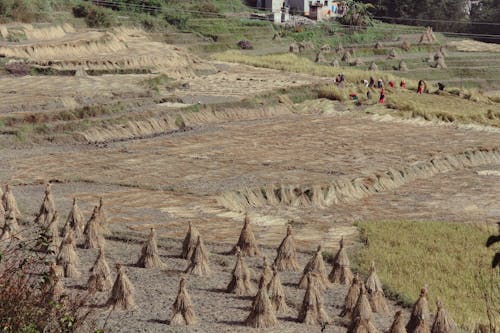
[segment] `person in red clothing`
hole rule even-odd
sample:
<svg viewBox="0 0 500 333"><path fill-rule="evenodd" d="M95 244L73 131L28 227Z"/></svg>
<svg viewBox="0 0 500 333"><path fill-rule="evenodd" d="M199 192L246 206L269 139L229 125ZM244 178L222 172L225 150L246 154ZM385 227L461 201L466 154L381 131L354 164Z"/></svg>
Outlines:
<svg viewBox="0 0 500 333"><path fill-rule="evenodd" d="M385 102L385 95L384 88L381 88L380 94L379 101L380 104L384 104Z"/></svg>
<svg viewBox="0 0 500 333"><path fill-rule="evenodd" d="M423 92L424 86L424 82L421 80L419 80L418 85L417 93L421 95Z"/></svg>
<svg viewBox="0 0 500 333"><path fill-rule="evenodd" d="M401 80L400 85L401 88L406 89L406 84L405 80Z"/></svg>
<svg viewBox="0 0 500 333"><path fill-rule="evenodd" d="M393 87L394 89L395 85L393 81L389 81L389 85L392 89Z"/></svg>

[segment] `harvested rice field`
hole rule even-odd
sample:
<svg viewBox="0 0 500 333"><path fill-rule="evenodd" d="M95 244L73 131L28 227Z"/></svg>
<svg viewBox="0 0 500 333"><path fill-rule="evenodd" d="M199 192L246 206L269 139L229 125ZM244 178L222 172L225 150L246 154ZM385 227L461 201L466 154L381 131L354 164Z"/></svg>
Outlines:
<svg viewBox="0 0 500 333"><path fill-rule="evenodd" d="M92 313L78 331L97 332L354 332L350 317L340 316L351 282L350 267L338 263L347 254L354 270L364 282L370 274L369 262L374 259L377 265L397 265L411 257L411 253L397 253L400 248L411 250L411 237L405 235L405 244L396 246L370 228L377 221L429 222L429 231L445 226L483 224L486 237L500 219L500 104L478 91L417 96L410 81L408 90L388 89L388 102L385 106L363 97L367 90L357 82L349 82L349 75L369 78L370 73L361 68L346 72L348 82L335 88L343 96L319 96L317 88L332 85L335 68L323 73L324 66L286 55L252 56L267 53L260 49L241 57L234 51L209 57L188 50L195 45L169 44L138 28L84 29L66 25L52 27L6 26L7 32L21 29L26 38L19 42L0 40L0 53L5 70L0 72L0 185L9 184L18 203L20 229L36 240L41 231L47 248L56 237L47 230L65 235L61 250L68 241L66 224L75 197L87 226L85 236L76 237L79 276L61 278L62 288L70 293L86 292L89 274L99 251L90 244L95 241L102 248L115 280L115 263L121 263L120 288L91 294L83 307ZM470 287L453 278L454 286L438 288L436 283L456 273L453 267L443 267L442 276L420 274L417 280L391 274L391 267L380 268L387 297L387 311L376 311L377 301L369 300L375 312L369 321L381 332L390 329L396 311L401 310L406 324L421 287L428 284L432 312L425 325L433 324L436 298L453 306L458 331L472 330L487 323L487 313L481 311L482 299L474 299L474 311L460 311L453 289ZM263 253L241 257L255 273L246 282L258 287L264 256L272 263L289 226L293 229L293 244L297 252L298 270L279 272L289 311L278 314L275 324L251 328L253 301L266 303L270 298L255 289L243 296L226 292L237 257L231 252L236 244L256 243ZM329 273L334 263L350 277L321 290L321 277L309 274L309 292L297 287L304 267L315 253L317 261L308 266L311 271L321 262ZM173 306L182 276L185 280L198 323L184 327L173 326ZM307 325L299 321L303 299L320 292L329 320L313 320ZM141 268L136 265L151 227L156 231L158 244L142 251L166 263L165 267ZM191 261L180 257L189 224L198 230L206 247L197 242ZM5 199L0 242L18 241L6 231L12 222L12 204ZM456 42L456 57L481 45L480 52L498 52L495 48L473 43ZM364 231L384 242L384 251L371 251ZM185 273L190 262L195 273L204 270L206 249L211 276ZM135 288L134 299L117 300L118 289L127 295L130 282ZM36 224L56 209L60 223ZM107 217L93 210L101 198ZM57 251L47 255L47 261L62 261ZM247 216L252 232L241 233ZM400 79L396 71L386 70L384 76ZM360 96L358 103L346 97L354 92ZM460 246L452 247L460 264ZM367 59L379 61L379 56L367 55ZM402 274L411 274L411 269L401 269ZM119 312L120 305L133 308ZM267 58L278 63L263 64ZM494 253L482 247L480 253ZM423 239L419 246L430 247Z"/></svg>

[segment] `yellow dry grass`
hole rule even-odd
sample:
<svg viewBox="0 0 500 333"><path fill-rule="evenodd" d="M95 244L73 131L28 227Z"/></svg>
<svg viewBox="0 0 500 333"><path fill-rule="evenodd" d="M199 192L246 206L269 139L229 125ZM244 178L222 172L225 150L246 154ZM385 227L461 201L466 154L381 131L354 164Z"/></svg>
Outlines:
<svg viewBox="0 0 500 333"><path fill-rule="evenodd" d="M460 41L454 41L449 43L448 45L451 46L456 47L458 51L477 52L500 52L500 45L491 43L486 43L478 41L470 40L464 40Z"/></svg>

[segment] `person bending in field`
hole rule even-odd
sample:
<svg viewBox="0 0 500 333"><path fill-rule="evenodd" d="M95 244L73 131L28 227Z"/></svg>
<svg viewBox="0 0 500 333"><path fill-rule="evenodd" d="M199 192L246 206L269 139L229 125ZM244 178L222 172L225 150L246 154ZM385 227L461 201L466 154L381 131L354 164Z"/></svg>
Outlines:
<svg viewBox="0 0 500 333"><path fill-rule="evenodd" d="M400 86L402 89L406 89L406 84L405 80L401 80L400 85Z"/></svg>
<svg viewBox="0 0 500 333"><path fill-rule="evenodd" d="M395 87L395 83L393 81L389 81L389 85L392 89L393 88Z"/></svg>
<svg viewBox="0 0 500 333"><path fill-rule="evenodd" d="M370 77L370 78L369 82L368 87L371 88L375 86L375 81L373 77Z"/></svg>
<svg viewBox="0 0 500 333"><path fill-rule="evenodd" d="M384 104L385 102L385 95L384 88L381 88L380 94L379 101L380 104Z"/></svg>
<svg viewBox="0 0 500 333"><path fill-rule="evenodd" d="M424 88L424 82L423 80L419 80L418 84L417 93L421 95L423 94Z"/></svg>

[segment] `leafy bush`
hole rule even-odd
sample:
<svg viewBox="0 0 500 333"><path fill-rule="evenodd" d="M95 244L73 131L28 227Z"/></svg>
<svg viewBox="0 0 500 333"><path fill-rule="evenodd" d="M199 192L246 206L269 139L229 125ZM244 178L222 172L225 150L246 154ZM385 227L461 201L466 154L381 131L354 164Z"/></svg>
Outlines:
<svg viewBox="0 0 500 333"><path fill-rule="evenodd" d="M47 5L46 1L38 0L0 0L0 16L15 21L29 23L38 20L42 17L42 13L47 9Z"/></svg>
<svg viewBox="0 0 500 333"><path fill-rule="evenodd" d="M107 28L112 26L116 24L116 20L113 12L108 9L95 6L87 6L87 12L85 17L85 21L89 27L102 27Z"/></svg>
<svg viewBox="0 0 500 333"><path fill-rule="evenodd" d="M185 29L187 26L188 21L190 17L188 17L190 16L182 13L183 12L170 11L165 13L165 19L169 24L174 26L180 29Z"/></svg>

